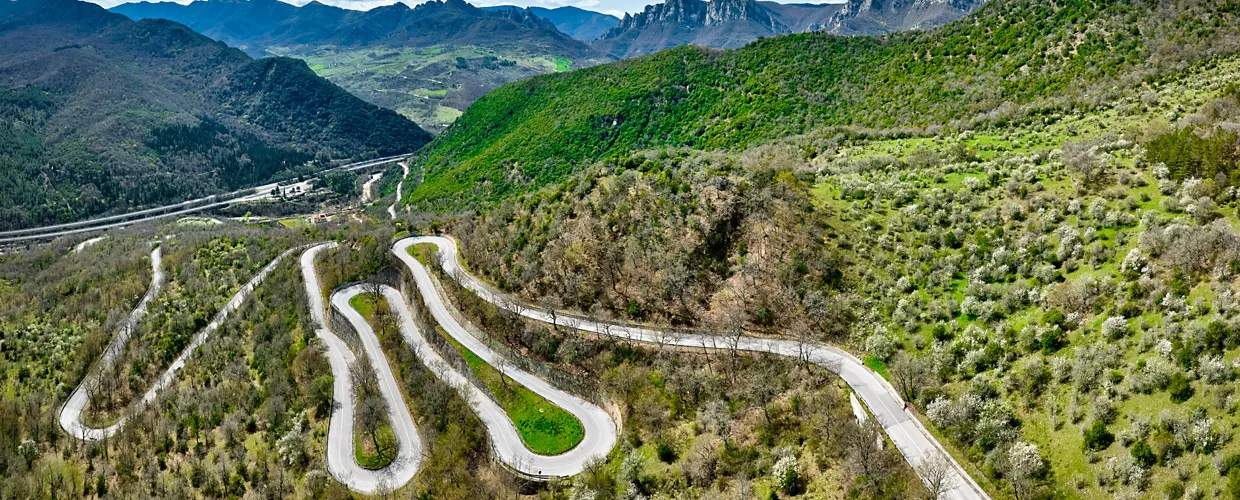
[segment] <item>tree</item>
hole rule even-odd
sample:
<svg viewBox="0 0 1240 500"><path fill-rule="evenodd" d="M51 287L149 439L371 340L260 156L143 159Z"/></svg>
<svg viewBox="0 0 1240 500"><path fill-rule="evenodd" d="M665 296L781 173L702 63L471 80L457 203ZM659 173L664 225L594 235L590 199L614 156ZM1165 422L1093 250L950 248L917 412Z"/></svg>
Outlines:
<svg viewBox="0 0 1240 500"><path fill-rule="evenodd" d="M777 461L772 469L772 474L776 487L786 495L797 495L800 491L800 484L799 465L796 457L792 454L788 454Z"/></svg>
<svg viewBox="0 0 1240 500"><path fill-rule="evenodd" d="M1169 378L1167 388L1168 393L1169 391L1171 401L1175 403L1183 403L1192 397L1194 390L1189 381L1182 373L1177 372L1172 374Z"/></svg>
<svg viewBox="0 0 1240 500"><path fill-rule="evenodd" d="M702 428L718 436L727 444L732 432L732 418L726 402L719 400L715 400L707 403L698 409L698 421Z"/></svg>
<svg viewBox="0 0 1240 500"><path fill-rule="evenodd" d="M314 379L311 384L309 395L310 401L313 406L316 415L322 416L330 414L332 403L333 405L334 379L331 375L324 375Z"/></svg>
<svg viewBox="0 0 1240 500"><path fill-rule="evenodd" d="M1107 428L1104 422L1100 421L1095 421L1093 425L1084 431L1084 437L1083 446L1085 450L1100 451L1105 449L1111 445L1114 440L1114 436Z"/></svg>
<svg viewBox="0 0 1240 500"><path fill-rule="evenodd" d="M1030 495L1034 480L1041 477L1045 472L1046 466L1045 461L1041 455L1037 446L1023 441L1018 441L1011 446L1008 451L1008 478L1012 485L1017 498L1026 498Z"/></svg>
<svg viewBox="0 0 1240 500"><path fill-rule="evenodd" d="M1157 458L1148 444L1143 440L1138 440L1131 446L1130 453L1135 462L1142 467L1148 468L1152 466L1157 462Z"/></svg>
<svg viewBox="0 0 1240 500"><path fill-rule="evenodd" d="M848 452L845 464L850 476L854 478L854 485L859 491L861 498L876 498L891 495L893 491L892 479L899 473L903 462L902 458L879 446L885 437L881 426L876 419L868 419L862 424L845 433L844 439Z"/></svg>
<svg viewBox="0 0 1240 500"><path fill-rule="evenodd" d="M928 500L939 500L948 491L955 487L955 478L950 460L940 452L932 451L930 455L923 458L921 462L917 464L915 470L925 486Z"/></svg>
<svg viewBox="0 0 1240 500"><path fill-rule="evenodd" d="M770 408L772 400L782 392L783 388L782 379L776 369L776 364L767 359L763 359L759 364L748 371L747 376L749 390L762 410L767 424L771 424Z"/></svg>
<svg viewBox="0 0 1240 500"><path fill-rule="evenodd" d="M917 401L922 389L926 386L931 378L932 367L929 360L924 356L913 356L902 351L897 353L889 366L889 371L892 376L896 386L900 391L903 398L907 401Z"/></svg>

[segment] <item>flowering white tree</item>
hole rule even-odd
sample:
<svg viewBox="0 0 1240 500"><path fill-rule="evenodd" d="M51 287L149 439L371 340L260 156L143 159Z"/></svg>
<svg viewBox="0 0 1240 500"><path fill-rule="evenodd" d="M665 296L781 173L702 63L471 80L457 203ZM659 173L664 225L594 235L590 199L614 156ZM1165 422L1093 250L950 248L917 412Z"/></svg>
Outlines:
<svg viewBox="0 0 1240 500"><path fill-rule="evenodd" d="M1127 320L1121 315L1108 317L1102 324L1101 328L1103 335L1110 339L1118 339L1128 334L1129 330Z"/></svg>
<svg viewBox="0 0 1240 500"><path fill-rule="evenodd" d="M795 494L798 488L800 479L799 472L799 464L795 455L788 454L778 460L775 464L772 470L773 478L778 488L786 494Z"/></svg>
<svg viewBox="0 0 1240 500"><path fill-rule="evenodd" d="M1023 441L1017 441L1011 445L1008 451L1008 479L1012 483L1017 499L1027 497L1033 485L1033 481L1043 473L1046 464L1037 446Z"/></svg>

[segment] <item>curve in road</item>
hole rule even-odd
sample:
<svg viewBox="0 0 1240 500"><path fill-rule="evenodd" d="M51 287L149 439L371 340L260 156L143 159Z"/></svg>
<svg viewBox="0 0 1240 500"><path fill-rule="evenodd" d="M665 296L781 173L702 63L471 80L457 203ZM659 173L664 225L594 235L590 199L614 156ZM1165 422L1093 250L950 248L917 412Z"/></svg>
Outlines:
<svg viewBox="0 0 1240 500"><path fill-rule="evenodd" d="M396 206L400 203L402 196L402 190L403 184L409 173L408 159L406 161L399 164L402 168L403 172L401 179L397 183L396 197L392 204L387 208L391 219L396 219Z"/></svg>
<svg viewBox="0 0 1240 500"><path fill-rule="evenodd" d="M606 411L594 404L560 389L512 364L476 337L452 315L426 268L408 253L407 239L396 243L393 251L412 273L423 301L436 321L451 337L505 375L573 415L581 422L584 432L583 440L568 452L551 456L534 453L526 447L510 417L502 407L440 357L415 328L410 329L406 339L426 365L439 377L462 393L486 426L499 459L507 466L527 476L542 479L572 476L582 471L591 459L605 456L618 444L617 424ZM408 314L408 327L413 327L412 316L402 301L402 324ZM389 304L400 297L399 292L389 288Z"/></svg>
<svg viewBox="0 0 1240 500"><path fill-rule="evenodd" d="M107 428L97 429L87 427L81 421L81 414L88 402L104 370L113 365L127 344L133 330L137 323L146 313L149 303L161 290L167 277L162 269L162 246L157 246L151 251L152 279L148 290L127 318L122 322L110 343L103 352L95 368L72 393L61 409L59 420L61 427L70 434L82 439L97 440L111 435L119 428L119 424Z"/></svg>
<svg viewBox="0 0 1240 500"><path fill-rule="evenodd" d="M297 247L282 252L246 283L217 313L210 323L200 330L189 344L155 383L132 408L112 425L100 428L87 427L80 419L90 397L94 379L88 376L75 390L61 409L59 420L62 428L71 435L79 439L94 441L112 436L124 426L130 414L144 408L154 401L160 391L173 381L190 356L217 330L232 312L239 308L253 291L282 260L297 249ZM114 362L129 339L134 324L145 313L147 304L160 288L152 286L137 308L129 317L100 360L100 367ZM158 277L152 280L153 285L157 282L162 286L163 276L156 253L152 253L152 261Z"/></svg>
<svg viewBox="0 0 1240 500"><path fill-rule="evenodd" d="M349 367L357 360L348 345L328 328L322 291L314 263L319 252L336 248L337 244L333 242L316 245L306 250L299 259L316 335L323 343L333 376L333 407L328 428L326 460L329 473L352 491L372 495L390 492L409 482L416 473L422 461L423 445L396 381L376 336L364 318L348 305L348 301L360 291L360 285L339 291L332 295L332 304L355 328L380 383L380 390L388 411L389 421L398 442L397 457L386 468L375 470L363 468L356 462L354 442L354 393Z"/></svg>
<svg viewBox="0 0 1240 500"><path fill-rule="evenodd" d="M466 271L460 264L455 242L447 237L425 236L405 238L395 243L393 251L407 264L411 261L420 265L407 251L410 246L423 243L434 244L439 250L440 260L445 272L486 301L527 318L542 322L565 324L575 329L647 343L709 349L732 349L754 352L762 352L801 358L827 368L836 373L845 381L868 407L905 459L918 471L922 463L940 457L950 462L950 488L944 493L943 498L966 500L989 498L983 489L975 482L908 409L893 386L854 356L834 346L823 344L780 339L745 337L740 338L662 330L643 326L601 321L565 312L551 313L545 310L526 306L494 288ZM433 290L422 295L439 297Z"/></svg>

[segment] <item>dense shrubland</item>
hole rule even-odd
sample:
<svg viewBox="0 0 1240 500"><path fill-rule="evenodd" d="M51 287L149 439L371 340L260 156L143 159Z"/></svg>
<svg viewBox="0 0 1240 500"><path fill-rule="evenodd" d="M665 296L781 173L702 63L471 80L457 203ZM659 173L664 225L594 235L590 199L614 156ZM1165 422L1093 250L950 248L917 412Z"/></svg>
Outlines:
<svg viewBox="0 0 1240 500"><path fill-rule="evenodd" d="M887 366L893 381L998 489L1020 495L1057 490L1089 495L1148 496L1170 490L1196 498L1240 492L1240 482L1231 481L1237 449L1231 437L1236 420L1233 359L1240 344L1234 285L1240 262L1236 191L1236 100L1209 82L1203 112L1187 114L1178 122L1154 120L1076 139L1063 138L1060 147L961 154L961 144L985 144L966 134L927 141L897 139L850 147L821 162L819 193L851 227L851 278L860 313L851 343Z"/></svg>
<svg viewBox="0 0 1240 500"><path fill-rule="evenodd" d="M4 428L0 438L1 497L11 498L115 496L214 497L244 494L249 489L280 497L316 484L330 487L323 476L321 458L313 449L325 430L324 395L314 382L330 373L303 323L300 275L291 264L283 264L242 308L206 343L156 405L134 416L121 433L105 442L80 444L63 434L56 420L59 408L150 282L150 234L114 235L76 254L61 244L5 257L0 265L4 278L0 371L6 395L0 403ZM195 332L255 269L292 242L287 235L233 229L204 231L181 226L175 239L162 242L170 282L133 339L128 358L141 353L153 359L137 374L132 363L110 377L128 391L145 391L159 362L154 359L157 347Z"/></svg>
<svg viewBox="0 0 1240 500"><path fill-rule="evenodd" d="M708 154L673 149L606 161L565 183L515 199L452 227L472 268L504 288L555 306L636 321L653 321L689 326L719 325L728 328L740 319L762 328L802 328L817 324L841 332L848 320L836 304L834 290L841 282L840 262L828 241L835 233L824 214L812 205L809 187L813 177L807 169L783 167L795 153L783 148L756 149L744 155Z"/></svg>

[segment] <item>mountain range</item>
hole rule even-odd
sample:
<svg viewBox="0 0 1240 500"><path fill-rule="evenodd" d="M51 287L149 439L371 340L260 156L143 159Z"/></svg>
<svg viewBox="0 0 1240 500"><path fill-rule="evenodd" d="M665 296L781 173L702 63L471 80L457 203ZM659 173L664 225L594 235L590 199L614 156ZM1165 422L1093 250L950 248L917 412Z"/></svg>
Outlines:
<svg viewBox="0 0 1240 500"><path fill-rule="evenodd" d="M508 7L482 9L460 0L434 0L412 7L398 3L361 12L312 2L300 7L275 0L210 0L183 5L167 2L121 4L111 10L134 19L161 18L177 21L205 35L241 49L256 57L274 55L303 58L319 73L363 99L397 111L432 131L439 131L451 123L475 99L504 83L550 72L592 65L608 61L586 43L560 32L553 23L527 9Z"/></svg>
<svg viewBox="0 0 1240 500"><path fill-rule="evenodd" d="M547 20L554 24L558 30L576 39L588 42L595 40L604 33L620 23L620 18L610 15L570 6L565 6L552 9L541 7L529 7L528 10L534 14ZM499 10L517 8L510 6L490 6L482 8L489 10Z"/></svg>
<svg viewBox="0 0 1240 500"><path fill-rule="evenodd" d="M141 2L118 5L110 10L134 19L161 18L176 21L212 38L241 49L254 56L276 55L290 49L329 45L339 47L423 47L447 44L487 45L526 42L570 58L590 57L592 53L588 46L560 32L553 23L529 10L512 7L480 9L462 0L434 0L411 7L398 3L361 12L312 2L299 7L276 0L212 0L192 2L184 5L168 2Z"/></svg>
<svg viewBox="0 0 1240 500"><path fill-rule="evenodd" d="M159 204L263 182L279 174L297 174L308 162L411 152L429 141L430 135L397 113L369 104L316 75L303 61L286 58L256 59L168 20L134 21L93 4L69 0L25 0L0 4L0 116L0 227L8 228L67 221L109 211Z"/></svg>
<svg viewBox="0 0 1240 500"><path fill-rule="evenodd" d="M594 47L615 58L633 57L688 44L727 49L741 47L759 38L800 32L819 31L842 35L874 35L936 27L964 16L981 6L985 0L916 0L912 1L850 0L842 4L785 4L769 1L742 0L668 0L664 3L647 6L643 12L625 16L618 25L605 32L593 43Z"/></svg>

